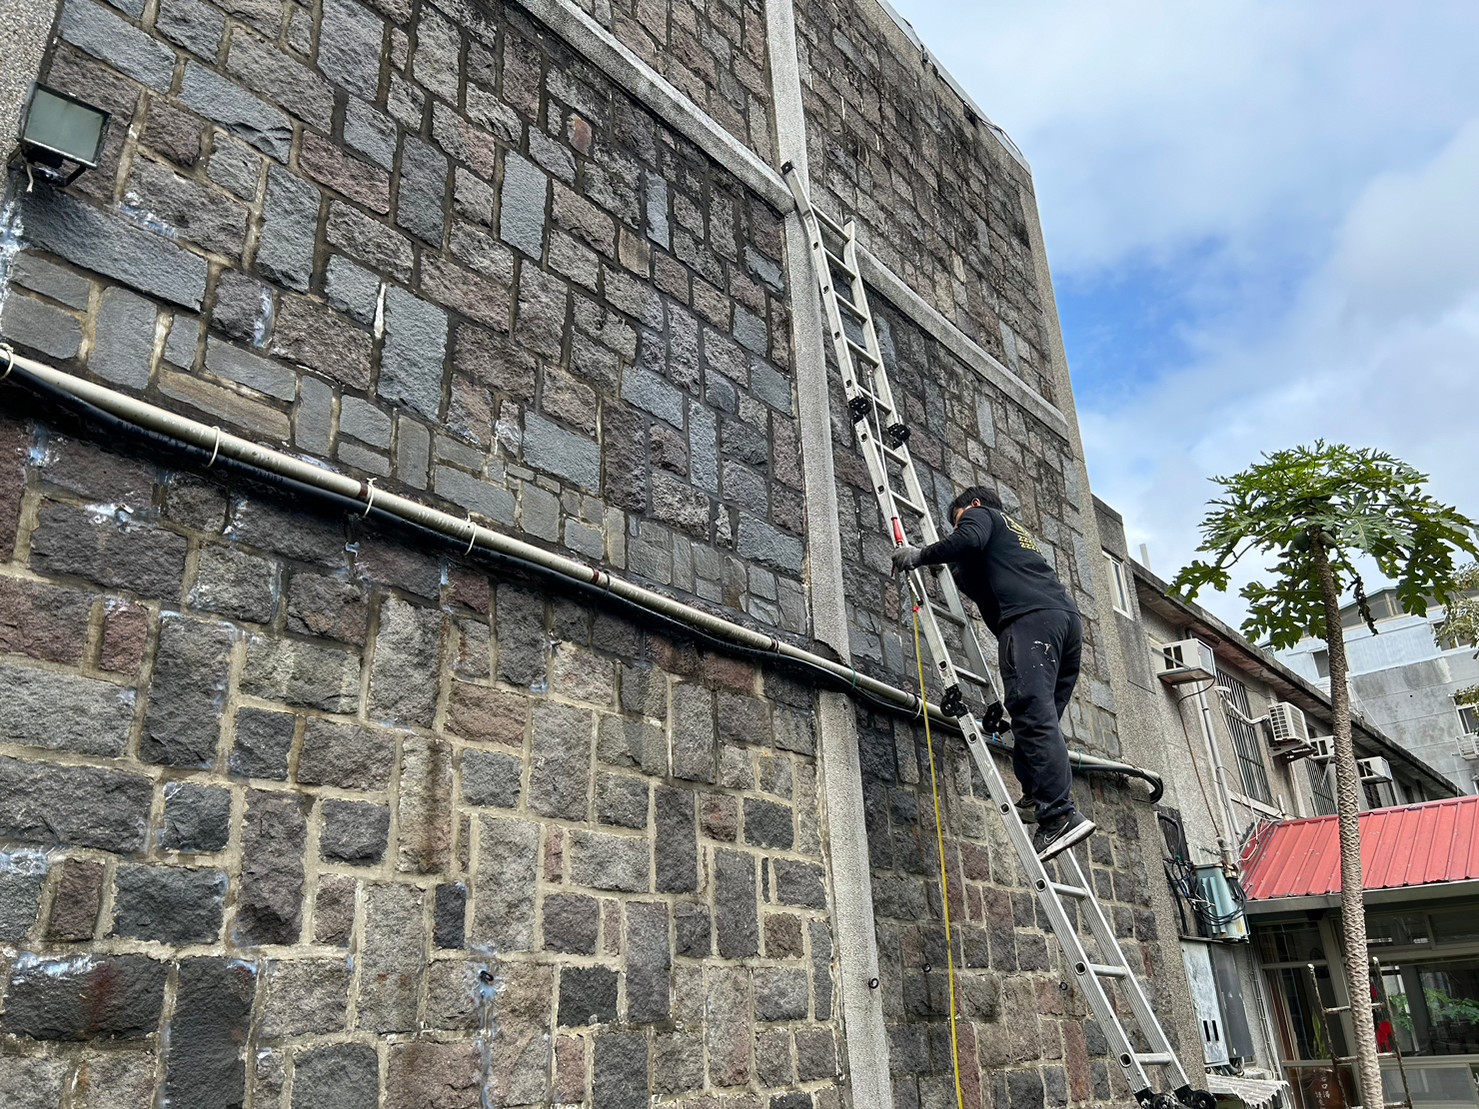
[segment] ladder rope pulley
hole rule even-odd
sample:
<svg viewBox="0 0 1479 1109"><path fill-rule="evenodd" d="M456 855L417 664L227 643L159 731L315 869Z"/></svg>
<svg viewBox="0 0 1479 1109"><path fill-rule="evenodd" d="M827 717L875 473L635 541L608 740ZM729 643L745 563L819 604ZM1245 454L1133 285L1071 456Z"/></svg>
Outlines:
<svg viewBox="0 0 1479 1109"><path fill-rule="evenodd" d="M920 637L927 645L943 690L940 709L958 722L970 753L1015 850L1092 1013L1101 1028L1137 1102L1146 1109L1206 1109L1211 1095L1193 1088L1112 928L1083 866L1071 849L1056 857L1062 880L1053 881L1036 853L986 741L986 733L1002 731L1001 693L966 613L951 572L941 567L937 576L939 602L929 596L921 570L906 574L913 616L922 705L926 693ZM848 411L883 519L896 549L910 542L898 510L906 507L924 545L940 539L930 507L935 498L922 484L908 447L909 433L892 390L860 270L854 220L840 222L813 208L793 164L781 166L806 234ZM961 1090L956 1032L953 950L948 921L949 895L933 748L925 716L926 738L931 766L951 990L950 1024L958 1100ZM942 617L959 630L965 665L957 665L939 626ZM984 722L972 712L963 687L966 681L990 695ZM1146 1068L1166 1068L1170 1092L1155 1092ZM1092 958L1074 923L1081 911L1098 950ZM1106 987L1114 986L1127 1003L1128 1017L1123 1021ZM847 298L838 293L836 271L847 276ZM843 307L855 318L850 334L843 322Z"/></svg>

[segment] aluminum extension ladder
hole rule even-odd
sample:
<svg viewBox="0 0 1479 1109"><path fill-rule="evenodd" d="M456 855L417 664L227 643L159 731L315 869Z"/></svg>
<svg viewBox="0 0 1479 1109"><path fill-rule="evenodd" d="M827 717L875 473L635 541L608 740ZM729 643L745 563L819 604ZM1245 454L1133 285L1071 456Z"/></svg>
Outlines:
<svg viewBox="0 0 1479 1109"><path fill-rule="evenodd" d="M962 681L989 695L988 703L1002 698L964 609L950 570L942 567L938 581L944 605L931 601L919 570L907 576L936 671L944 687L941 709L956 720L1012 843L1083 992L1138 1103L1148 1109L1215 1109L1215 1098L1204 1090L1193 1089L1116 937L1085 870L1070 849L1057 856L1064 881L1054 880L1038 857L989 749L983 727L968 707ZM940 537L907 445L909 430L889 384L859 267L853 219L841 224L813 207L792 163L781 167L807 234L848 408L882 513L896 547L907 542L906 516L927 545ZM1136 1043L1118 1014L1105 984L1119 982L1143 1046ZM1091 958L1075 924L1068 903L1081 906L1098 947L1100 962ZM939 625L943 620L957 629L968 667L956 664ZM1172 1092L1155 1092L1146 1070L1158 1067L1169 1071ZM902 477L902 490L895 484L894 473Z"/></svg>

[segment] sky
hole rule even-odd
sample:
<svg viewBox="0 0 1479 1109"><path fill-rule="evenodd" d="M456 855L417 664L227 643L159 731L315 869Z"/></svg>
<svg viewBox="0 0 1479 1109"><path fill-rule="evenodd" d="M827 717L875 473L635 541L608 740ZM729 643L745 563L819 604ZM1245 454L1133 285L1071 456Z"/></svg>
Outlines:
<svg viewBox="0 0 1479 1109"><path fill-rule="evenodd" d="M1182 2L1023 0L965 5L949 0L892 0L940 62L1020 147L1032 166L1093 490L1124 514L1131 551L1147 543L1153 571L1168 579L1193 557L1213 475L1242 471L1266 452L1320 439L1387 450L1430 475L1433 494L1479 519L1479 64L1479 3L1456 2ZM1235 625L1243 619L1241 598L1207 593L1198 600ZM1256 575L1257 565L1235 577L1234 587Z"/></svg>

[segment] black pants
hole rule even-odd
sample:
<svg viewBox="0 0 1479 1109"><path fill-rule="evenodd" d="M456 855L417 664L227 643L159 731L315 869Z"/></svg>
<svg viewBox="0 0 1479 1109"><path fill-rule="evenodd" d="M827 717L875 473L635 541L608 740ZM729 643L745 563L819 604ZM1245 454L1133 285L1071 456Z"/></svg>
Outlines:
<svg viewBox="0 0 1479 1109"><path fill-rule="evenodd" d="M1077 613L1055 610L1042 610L1022 614L1005 627L999 637L999 663L1005 689L1004 707L1010 716L1014 741L1013 768L1025 794L1036 802L1039 822L1051 822L1074 810L1071 793L1072 779L1067 747L1059 723L1074 689L1081 666L1082 624Z"/></svg>

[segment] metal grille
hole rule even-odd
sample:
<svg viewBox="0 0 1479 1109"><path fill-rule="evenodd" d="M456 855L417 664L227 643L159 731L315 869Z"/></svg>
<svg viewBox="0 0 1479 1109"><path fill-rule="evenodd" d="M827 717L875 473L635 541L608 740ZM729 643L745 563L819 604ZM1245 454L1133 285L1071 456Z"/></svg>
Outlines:
<svg viewBox="0 0 1479 1109"><path fill-rule="evenodd" d="M1316 811L1315 815L1332 815L1336 813L1335 797L1331 783L1330 765L1310 759L1305 763Z"/></svg>
<svg viewBox="0 0 1479 1109"><path fill-rule="evenodd" d="M1250 797L1268 804L1273 801L1259 738L1255 730L1230 712L1225 712L1224 717L1233 740L1243 790ZM1246 717L1252 717L1246 686L1236 678L1220 671L1216 679L1219 686L1228 692L1231 703Z"/></svg>

